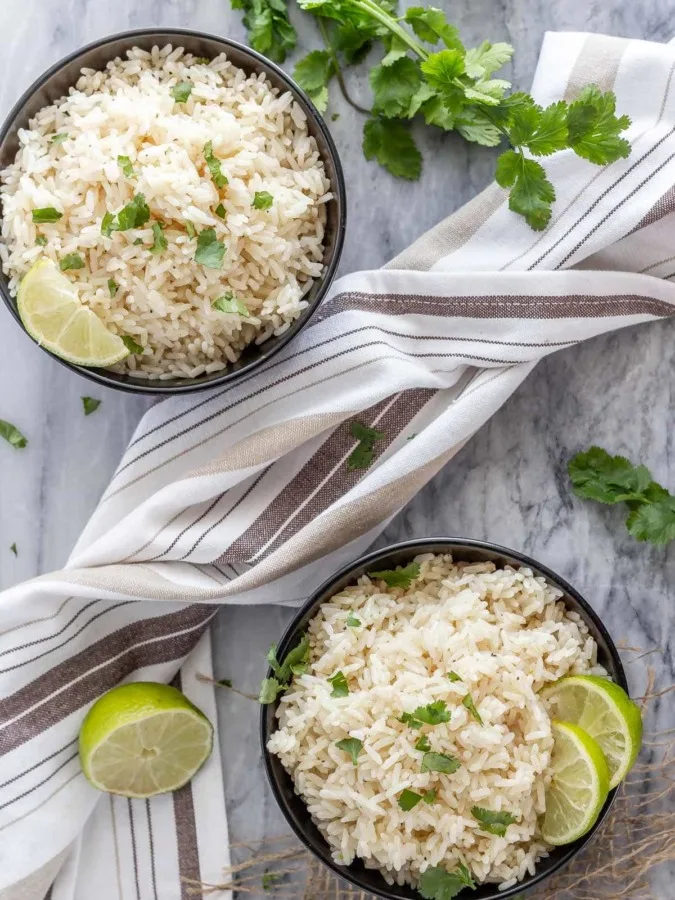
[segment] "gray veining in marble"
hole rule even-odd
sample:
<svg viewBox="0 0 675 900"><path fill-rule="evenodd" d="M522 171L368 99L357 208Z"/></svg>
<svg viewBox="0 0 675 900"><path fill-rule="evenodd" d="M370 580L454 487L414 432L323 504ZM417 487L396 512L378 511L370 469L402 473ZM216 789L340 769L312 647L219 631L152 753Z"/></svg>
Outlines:
<svg viewBox="0 0 675 900"><path fill-rule="evenodd" d="M527 551L569 579L590 599L615 637L635 646L661 649L651 657L662 686L675 678L672 635L675 622L675 544L666 549L637 544L625 532L619 510L581 503L570 496L565 474L565 462L574 452L594 442L648 464L659 481L675 489L675 445L672 426L675 406L675 334L672 323L663 322L604 337L546 359L510 401L389 526L380 543L429 534L461 535L492 540ZM2 308L0 312L0 416L17 424L31 440L28 448L19 454L0 441L0 588L61 566L94 507L148 401L97 388L62 368L32 345ZM359 116L335 95L333 108L341 117L330 125L342 156L349 186L350 220L342 272L380 266L430 226L469 199L490 181L494 154L456 139L419 131L426 163L421 183L396 182L361 156ZM46 66L82 44L119 30L150 25L185 26L243 39L239 14L231 11L227 0L24 0L2 0L0 14L0 115L4 116L17 97ZM469 44L487 38L510 41L517 49L511 73L516 87L529 88L544 30L586 30L663 41L671 37L673 5L669 0L547 2L543 0L435 0L451 13ZM283 824L264 782L259 759L256 706L225 690L220 696L223 757L232 840L243 841L281 832ZM243 690L254 691L263 670L264 653L291 615L290 611L227 608L215 625L218 677L232 677ZM319 44L312 25L295 11L294 19L301 27L301 53ZM80 398L84 393L104 400L99 412L84 418ZM365 70L352 78L355 97L369 102ZM664 869L655 875L654 897L672 896ZM672 707L664 700L655 717L663 728L673 726ZM636 665L628 667L636 689L642 688L644 668ZM19 546L17 559L8 550L13 541Z"/></svg>

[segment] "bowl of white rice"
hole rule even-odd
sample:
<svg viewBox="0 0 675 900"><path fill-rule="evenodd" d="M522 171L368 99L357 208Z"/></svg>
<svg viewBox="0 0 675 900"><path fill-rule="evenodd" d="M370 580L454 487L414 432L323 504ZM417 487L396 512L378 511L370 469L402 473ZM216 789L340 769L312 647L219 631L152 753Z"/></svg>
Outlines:
<svg viewBox="0 0 675 900"><path fill-rule="evenodd" d="M612 790L592 830L570 845L553 848L542 839L537 825L544 811L553 742L550 717L538 691L565 675L604 675L627 691L625 674L616 647L595 611L572 586L541 564L520 553L483 542L452 538L432 538L404 543L376 551L340 571L315 592L293 620L275 652L280 663L297 647L306 648L302 664L296 664L288 688L261 710L261 734L264 763L273 794L294 833L317 858L360 891L393 900L421 900L417 889L424 871L433 867L466 872L472 884L456 895L463 900L493 900L514 897L545 880L571 860L600 828L617 794ZM475 810L508 811L508 827L495 834L481 827ZM423 731L411 719L420 708L452 710ZM425 770L418 753L453 760L453 767Z"/></svg>
<svg viewBox="0 0 675 900"><path fill-rule="evenodd" d="M79 299L132 351L110 368L81 367L55 357L84 376L114 388L145 393L184 393L241 379L280 351L309 321L334 279L343 245L346 216L345 186L340 161L326 123L300 88L273 63L248 48L223 38L180 29L143 29L106 38L77 51L48 70L19 100L0 131L0 294L20 325L16 299L21 281L37 262L48 261L70 281Z"/></svg>

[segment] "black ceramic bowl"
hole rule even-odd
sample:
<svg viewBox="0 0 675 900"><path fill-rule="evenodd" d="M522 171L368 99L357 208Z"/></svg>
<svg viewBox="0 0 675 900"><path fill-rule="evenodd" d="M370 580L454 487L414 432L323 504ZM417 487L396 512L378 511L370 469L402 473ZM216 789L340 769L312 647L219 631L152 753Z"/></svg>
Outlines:
<svg viewBox="0 0 675 900"><path fill-rule="evenodd" d="M369 571L380 571L407 564L419 553L452 553L457 560L476 562L490 561L498 566L529 567L536 575L543 576L562 591L564 603L582 617L598 646L598 659L618 685L627 690L625 674L615 645L596 613L577 591L552 571L525 555L493 544L459 538L429 538L402 543L382 549L363 557L336 573L315 592L294 618L279 643L277 655L280 660L294 647L322 603ZM263 757L268 778L274 795L289 824L302 843L323 863L358 889L389 900L421 900L421 895L408 886L389 886L377 870L365 868L358 859L349 866L338 866L333 860L327 843L313 822L303 802L295 792L291 778L277 757L267 751L268 738L275 728L277 704L261 707L261 736ZM540 861L535 876L529 876L514 887L500 892L495 885L483 885L474 890L463 890L457 900L503 900L516 897L544 881L564 866L590 841L609 813L617 792L613 789L594 827L582 838L570 845L553 849L548 857Z"/></svg>
<svg viewBox="0 0 675 900"><path fill-rule="evenodd" d="M148 394L173 394L188 393L234 381L267 361L289 343L308 322L324 297L336 273L343 246L346 218L346 196L344 178L338 153L326 124L306 95L284 71L260 54L238 43L213 35L181 29L157 29L129 31L100 40L73 53L50 68L26 91L13 108L0 131L0 170L12 163L18 149L17 130L25 128L38 111L64 96L77 81L81 68L104 69L108 62L135 46L148 50L157 45L181 46L198 57L214 57L224 52L234 64L250 74L264 72L271 84L283 91L290 91L306 114L310 134L315 138L329 178L334 199L328 202L323 276L317 279L306 297L309 306L283 335L271 338L259 346L248 346L237 363L220 372L191 379L179 379L156 382L99 369L79 367L55 357L62 364L99 384L125 391ZM0 294L17 322L21 325L14 300L10 295L7 276L0 270Z"/></svg>

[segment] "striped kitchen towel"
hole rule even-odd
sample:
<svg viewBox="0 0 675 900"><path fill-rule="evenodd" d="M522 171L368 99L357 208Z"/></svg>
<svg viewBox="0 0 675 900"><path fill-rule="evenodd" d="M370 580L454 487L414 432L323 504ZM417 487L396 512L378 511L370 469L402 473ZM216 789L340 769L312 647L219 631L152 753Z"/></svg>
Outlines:
<svg viewBox="0 0 675 900"><path fill-rule="evenodd" d="M507 209L504 192L495 185L426 235L384 269L351 275L338 281L310 327L265 369L219 391L166 401L147 412L108 488L65 568L0 594L0 900L37 900L50 891L52 900L176 900L192 896L190 881L218 882L229 857L218 751L191 784L176 794L142 802L99 795L87 785L78 765L75 736L91 701L123 679L170 680L178 677L184 690L214 720L216 708L209 688L194 677L210 666L209 623L220 603L298 603L330 572L364 551L386 524L506 400L542 357L593 336L675 314L675 123L675 47L577 34L547 35L533 91L541 103L572 96L589 81L617 92L619 112L632 116L630 158L598 169L565 151L546 162L558 195L550 228L537 234ZM346 461L360 442L351 429L355 420L381 433L369 469L351 469Z"/></svg>

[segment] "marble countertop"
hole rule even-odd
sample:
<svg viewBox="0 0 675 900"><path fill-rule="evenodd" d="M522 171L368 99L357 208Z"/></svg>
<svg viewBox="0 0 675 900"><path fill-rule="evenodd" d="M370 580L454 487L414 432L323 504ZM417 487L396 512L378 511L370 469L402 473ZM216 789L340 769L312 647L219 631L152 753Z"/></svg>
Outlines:
<svg viewBox="0 0 675 900"><path fill-rule="evenodd" d="M379 543L427 535L460 535L495 541L531 554L570 580L592 603L615 638L644 649L661 648L650 658L661 687L674 681L673 636L675 621L675 544L666 549L639 544L627 535L619 511L572 499L564 470L570 455L594 442L649 465L658 481L675 489L675 439L672 425L675 402L675 335L672 322L659 322L597 339L547 358L503 408L389 526ZM29 341L2 307L0 311L0 417L15 423L29 438L29 447L20 454L0 444L0 589L62 565L103 490L135 426L151 401L98 388L58 365ZM340 120L330 123L346 169L351 215L341 271L378 267L487 184L493 172L493 153L456 139L419 131L426 164L420 184L399 183L362 157L359 116L337 96L333 99ZM230 11L228 0L118 0L25 0L3 4L0 37L0 117L4 116L21 92L49 65L80 45L117 31L149 25L182 26L244 39L239 13ZM544 0L435 0L450 12L470 45L486 38L511 41L517 49L511 75L516 87L529 88L544 30L588 30L656 40L671 38L672 4L665 0L549 3ZM225 690L220 696L223 760L232 841L248 841L285 830L264 782L259 756L256 706ZM254 691L263 671L264 652L291 615L289 611L230 608L223 610L215 626L218 678L231 677L242 690ZM296 12L303 52L319 45L312 25ZM104 401L96 416L83 417L80 397L86 393ZM355 95L367 99L366 73L355 75ZM664 703L657 717L663 729L674 724ZM654 896L670 896L662 870ZM640 689L643 676L632 665L628 672ZM16 559L8 549L14 542L19 550Z"/></svg>

